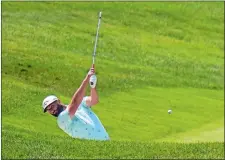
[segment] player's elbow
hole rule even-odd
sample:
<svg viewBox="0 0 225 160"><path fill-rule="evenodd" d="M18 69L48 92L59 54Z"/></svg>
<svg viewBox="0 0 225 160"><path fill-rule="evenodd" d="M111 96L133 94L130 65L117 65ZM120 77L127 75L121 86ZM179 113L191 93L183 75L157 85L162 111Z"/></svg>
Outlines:
<svg viewBox="0 0 225 160"><path fill-rule="evenodd" d="M92 105L95 105L99 103L99 99L97 97L96 99L92 99L92 103L91 101Z"/></svg>

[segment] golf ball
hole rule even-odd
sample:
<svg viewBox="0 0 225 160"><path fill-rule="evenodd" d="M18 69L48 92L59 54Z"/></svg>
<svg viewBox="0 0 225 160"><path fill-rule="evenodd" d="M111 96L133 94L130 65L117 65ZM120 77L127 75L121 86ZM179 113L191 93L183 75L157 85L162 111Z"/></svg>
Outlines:
<svg viewBox="0 0 225 160"><path fill-rule="evenodd" d="M171 114L172 112L172 110L168 110L168 114Z"/></svg>

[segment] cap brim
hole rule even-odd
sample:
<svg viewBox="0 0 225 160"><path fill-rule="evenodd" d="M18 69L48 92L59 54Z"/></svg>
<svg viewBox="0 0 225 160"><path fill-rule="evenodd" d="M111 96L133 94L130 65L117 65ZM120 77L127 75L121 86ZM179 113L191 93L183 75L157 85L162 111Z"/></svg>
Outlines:
<svg viewBox="0 0 225 160"><path fill-rule="evenodd" d="M47 107L56 101L59 101L57 100L53 101L52 103L48 104L48 105L44 110L43 112L45 113L47 111Z"/></svg>

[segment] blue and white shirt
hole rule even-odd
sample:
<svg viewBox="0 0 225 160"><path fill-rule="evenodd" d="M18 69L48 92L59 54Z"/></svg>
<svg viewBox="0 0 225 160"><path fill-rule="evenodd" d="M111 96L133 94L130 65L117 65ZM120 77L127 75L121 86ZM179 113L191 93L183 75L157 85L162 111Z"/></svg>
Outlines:
<svg viewBox="0 0 225 160"><path fill-rule="evenodd" d="M108 134L105 129L98 117L91 109L91 108L86 105L86 101L85 101L87 97L84 97L73 118L71 119L69 115L68 108L67 108L62 112L59 115L57 119L58 126L66 133L72 137L75 138L85 139L94 140L108 140L110 139Z"/></svg>

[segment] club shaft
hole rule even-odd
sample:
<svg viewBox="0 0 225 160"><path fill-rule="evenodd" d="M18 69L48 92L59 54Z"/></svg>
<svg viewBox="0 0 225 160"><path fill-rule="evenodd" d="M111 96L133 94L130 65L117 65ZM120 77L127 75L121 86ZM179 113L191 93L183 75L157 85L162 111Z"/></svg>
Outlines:
<svg viewBox="0 0 225 160"><path fill-rule="evenodd" d="M99 12L99 17L98 21L97 30L95 41L94 49L93 54L93 62L92 63L94 67L96 53L97 43L98 39L98 35L100 26L101 18L101 12Z"/></svg>

